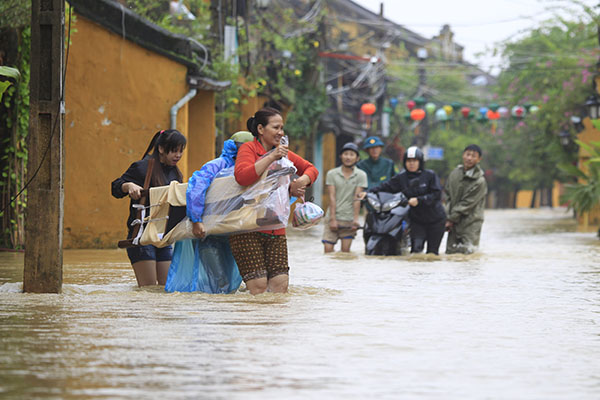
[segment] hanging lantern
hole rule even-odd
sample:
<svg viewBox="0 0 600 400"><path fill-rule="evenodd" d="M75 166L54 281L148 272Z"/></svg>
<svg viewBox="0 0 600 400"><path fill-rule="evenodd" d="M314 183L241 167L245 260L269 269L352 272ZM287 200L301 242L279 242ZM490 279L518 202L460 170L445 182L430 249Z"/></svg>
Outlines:
<svg viewBox="0 0 600 400"><path fill-rule="evenodd" d="M489 106L489 109L494 112L495 112L500 108L499 104L495 103L491 103Z"/></svg>
<svg viewBox="0 0 600 400"><path fill-rule="evenodd" d="M461 109L462 105L460 102L453 102L449 105L452 107L453 111L459 111Z"/></svg>
<svg viewBox="0 0 600 400"><path fill-rule="evenodd" d="M362 113L368 116L369 116L375 113L376 109L376 107L374 104L370 103L364 103L361 107L361 109Z"/></svg>
<svg viewBox="0 0 600 400"><path fill-rule="evenodd" d="M496 111L489 109L486 114L486 117L490 120L496 120L500 118L500 113Z"/></svg>
<svg viewBox="0 0 600 400"><path fill-rule="evenodd" d="M410 111L411 111L415 108L416 104L415 102L416 101L410 100L406 102L406 105L409 110Z"/></svg>
<svg viewBox="0 0 600 400"><path fill-rule="evenodd" d="M518 118L522 118L523 117L525 113L525 109L523 107L516 105L518 106L514 106L511 110L511 115L514 117Z"/></svg>
<svg viewBox="0 0 600 400"><path fill-rule="evenodd" d="M426 99L424 97L420 96L413 99L416 105L416 106L421 107L426 103Z"/></svg>
<svg viewBox="0 0 600 400"><path fill-rule="evenodd" d="M538 112L539 111L539 107L535 105L532 105L529 110L530 115L531 114L534 114Z"/></svg>
<svg viewBox="0 0 600 400"><path fill-rule="evenodd" d="M446 112L447 116L449 116L451 115L453 111L453 107L450 105L445 105L442 107L445 112Z"/></svg>
<svg viewBox="0 0 600 400"><path fill-rule="evenodd" d="M430 102L425 104L425 109L427 113L428 114L432 114L434 113L436 109L436 105L434 103Z"/></svg>
<svg viewBox="0 0 600 400"><path fill-rule="evenodd" d="M411 118L416 121L420 121L424 119L426 115L425 111L422 109L415 109L410 112L410 114Z"/></svg>
<svg viewBox="0 0 600 400"><path fill-rule="evenodd" d="M470 109L469 107L462 107L460 111L462 115L464 118L468 118L471 110Z"/></svg>
<svg viewBox="0 0 600 400"><path fill-rule="evenodd" d="M448 115L444 109L445 108L439 108L435 113L435 119L438 121L447 121L448 119Z"/></svg>
<svg viewBox="0 0 600 400"><path fill-rule="evenodd" d="M503 119L504 118L505 118L510 115L508 114L510 113L508 108L503 106L500 106L497 111Z"/></svg>
<svg viewBox="0 0 600 400"><path fill-rule="evenodd" d="M479 110L480 115L484 117L486 117L486 116L488 109L487 107L480 107Z"/></svg>
<svg viewBox="0 0 600 400"><path fill-rule="evenodd" d="M389 99L389 103L393 110L394 109L395 109L398 104L398 99L396 97L392 97Z"/></svg>
<svg viewBox="0 0 600 400"><path fill-rule="evenodd" d="M410 112L408 112L403 115L404 120L408 122L412 120L411 117L411 116Z"/></svg>

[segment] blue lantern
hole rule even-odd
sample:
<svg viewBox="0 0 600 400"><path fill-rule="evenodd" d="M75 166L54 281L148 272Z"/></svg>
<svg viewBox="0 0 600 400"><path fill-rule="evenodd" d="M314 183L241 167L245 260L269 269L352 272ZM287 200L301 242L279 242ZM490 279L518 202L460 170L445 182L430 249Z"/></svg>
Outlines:
<svg viewBox="0 0 600 400"><path fill-rule="evenodd" d="M395 109L398 104L398 99L396 97L392 97L389 99L389 103L393 110L394 109Z"/></svg>
<svg viewBox="0 0 600 400"><path fill-rule="evenodd" d="M480 107L479 110L479 114L480 112L481 116L486 117L486 116L488 109L487 107Z"/></svg>

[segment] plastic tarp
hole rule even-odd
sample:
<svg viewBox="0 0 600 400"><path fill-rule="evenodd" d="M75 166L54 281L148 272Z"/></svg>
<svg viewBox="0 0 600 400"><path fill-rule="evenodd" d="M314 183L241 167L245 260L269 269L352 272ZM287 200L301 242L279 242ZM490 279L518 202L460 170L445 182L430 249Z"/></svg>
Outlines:
<svg viewBox="0 0 600 400"><path fill-rule="evenodd" d="M224 236L209 236L205 240L197 239L189 239L178 241L175 244L172 262L169 271L165 288L166 292L189 292L200 291L215 294L225 294L235 292L239 287L242 281L228 242L228 238Z"/></svg>
<svg viewBox="0 0 600 400"><path fill-rule="evenodd" d="M272 230L285 228L288 222L290 213L289 194L289 184L296 169L286 157L271 164L256 183L245 187L238 184L233 175L234 167L227 168L218 173L206 193L203 221L208 236L262 230ZM150 202L149 215L146 219L140 241L142 245L152 245L161 248L180 240L194 238L191 221L186 217L166 233L171 206L179 207L185 206L187 185L172 181L169 186L150 188Z"/></svg>

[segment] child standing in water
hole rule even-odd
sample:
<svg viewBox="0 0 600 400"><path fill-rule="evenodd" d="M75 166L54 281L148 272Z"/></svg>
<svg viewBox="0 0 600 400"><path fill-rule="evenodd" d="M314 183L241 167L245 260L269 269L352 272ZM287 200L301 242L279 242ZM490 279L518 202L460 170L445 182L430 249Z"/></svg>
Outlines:
<svg viewBox="0 0 600 400"><path fill-rule="evenodd" d="M141 160L134 162L121 177L114 180L111 185L112 195L117 198L130 197L130 213L127 221L128 237L132 239L134 228L131 224L136 217L136 210L132 207L142 197L141 192L148 169L149 159L154 159L154 166L151 173L150 187L162 186L167 185L174 180L182 183L182 174L177 166L187 142L185 137L178 130L164 130L156 133L152 139ZM152 245L127 248L127 253L132 265L139 286L156 285L165 285L172 255L172 246L158 248Z"/></svg>

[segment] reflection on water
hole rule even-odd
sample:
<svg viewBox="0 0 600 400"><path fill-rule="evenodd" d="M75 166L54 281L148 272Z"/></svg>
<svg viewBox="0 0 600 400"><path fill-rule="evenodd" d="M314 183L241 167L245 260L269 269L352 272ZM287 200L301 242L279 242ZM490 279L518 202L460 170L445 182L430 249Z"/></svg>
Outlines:
<svg viewBox="0 0 600 400"><path fill-rule="evenodd" d="M597 399L600 395L600 330L598 326L600 309L600 242L593 235L576 233L573 220L562 210L487 211L480 252L474 255L365 257L361 240L354 241L352 254L323 255L319 228L306 232L290 232L291 293L253 296L243 290L233 295L211 295L199 293L165 293L161 287L138 289L127 258L122 250L65 251L63 293L58 295L21 294L23 253L0 253L0 399L114 399L167 398L172 399L303 398L536 399Z"/></svg>

